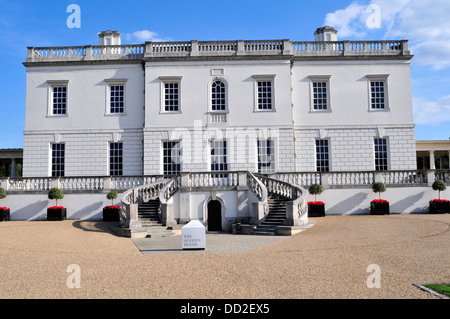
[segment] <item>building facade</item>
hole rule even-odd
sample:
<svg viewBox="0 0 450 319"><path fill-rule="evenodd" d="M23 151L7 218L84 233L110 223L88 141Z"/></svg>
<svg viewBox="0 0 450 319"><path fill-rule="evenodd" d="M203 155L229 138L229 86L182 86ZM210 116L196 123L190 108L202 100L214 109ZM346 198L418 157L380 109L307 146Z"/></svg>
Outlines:
<svg viewBox="0 0 450 319"><path fill-rule="evenodd" d="M150 175L169 175L191 171L246 171L263 173L321 171L363 171L416 169L416 157L410 76L410 55L406 41L337 41L336 30L326 27L317 30L315 42L294 42L287 40L259 41L204 41L149 43L138 45L121 45L119 33L110 31L100 33L98 46L55 48L30 48L25 65L27 69L26 117L24 136L24 177L65 176Z"/></svg>

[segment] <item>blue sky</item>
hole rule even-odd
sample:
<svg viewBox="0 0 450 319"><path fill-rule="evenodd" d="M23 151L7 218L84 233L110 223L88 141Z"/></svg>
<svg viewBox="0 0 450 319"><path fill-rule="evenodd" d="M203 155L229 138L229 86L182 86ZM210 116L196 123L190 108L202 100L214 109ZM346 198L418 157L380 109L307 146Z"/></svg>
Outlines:
<svg viewBox="0 0 450 319"><path fill-rule="evenodd" d="M97 33L104 30L117 30L122 34L122 44L161 40L186 41L190 40L287 39L298 41L313 41L315 28L327 25L334 26L338 31L339 40L382 40L409 39L410 49L415 56L411 63L414 114L416 126L416 140L448 140L450 136L450 0L369 0L347 1L326 0L306 1L256 1L236 0L218 1L188 0L180 1L166 0L162 1L136 0L123 1L111 0L37 0L0 1L0 57L2 62L0 76L0 148L22 148L25 113L25 68L22 64L25 60L28 46L64 46L98 44ZM72 14L66 10L70 4L77 4L81 10L81 28L68 28L66 19Z"/></svg>

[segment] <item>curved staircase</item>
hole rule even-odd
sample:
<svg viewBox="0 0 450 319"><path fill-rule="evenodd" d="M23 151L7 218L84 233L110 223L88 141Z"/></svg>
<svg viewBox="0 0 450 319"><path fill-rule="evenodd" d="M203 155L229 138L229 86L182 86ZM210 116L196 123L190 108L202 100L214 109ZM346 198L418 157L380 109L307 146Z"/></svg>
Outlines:
<svg viewBox="0 0 450 319"><path fill-rule="evenodd" d="M255 229L250 233L256 235L276 235L277 230L276 229L277 226L282 226L286 217L286 203L289 199L283 196L274 194L268 194L267 199L268 206L269 208L269 212L263 221L257 225Z"/></svg>
<svg viewBox="0 0 450 319"><path fill-rule="evenodd" d="M173 227L169 227L163 226L160 216L160 202L159 197L142 203L138 205L138 218L141 223L142 228L146 229L147 233L147 237L165 237L174 236L177 234L173 231Z"/></svg>

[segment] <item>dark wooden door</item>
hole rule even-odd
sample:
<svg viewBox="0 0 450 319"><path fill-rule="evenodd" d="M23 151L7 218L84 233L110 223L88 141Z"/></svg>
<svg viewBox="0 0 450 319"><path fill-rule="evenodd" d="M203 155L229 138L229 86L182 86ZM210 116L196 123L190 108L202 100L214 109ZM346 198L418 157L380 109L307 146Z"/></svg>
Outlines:
<svg viewBox="0 0 450 319"><path fill-rule="evenodd" d="M222 231L222 223L221 208L221 204L219 201L215 200L211 200L208 204L208 230L211 231Z"/></svg>

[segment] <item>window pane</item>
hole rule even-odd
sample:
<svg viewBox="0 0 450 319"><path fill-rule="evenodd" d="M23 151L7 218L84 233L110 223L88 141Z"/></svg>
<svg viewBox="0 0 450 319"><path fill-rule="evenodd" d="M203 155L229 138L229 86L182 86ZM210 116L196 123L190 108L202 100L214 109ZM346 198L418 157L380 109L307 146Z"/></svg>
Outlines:
<svg viewBox="0 0 450 319"><path fill-rule="evenodd" d="M329 145L328 140L316 140L316 163L317 171L322 171L326 172L329 171Z"/></svg>
<svg viewBox="0 0 450 319"><path fill-rule="evenodd" d="M113 176L119 176L123 175L123 143L119 142L117 143L110 143L110 153L109 151L110 156L109 161L110 159L110 175Z"/></svg>

